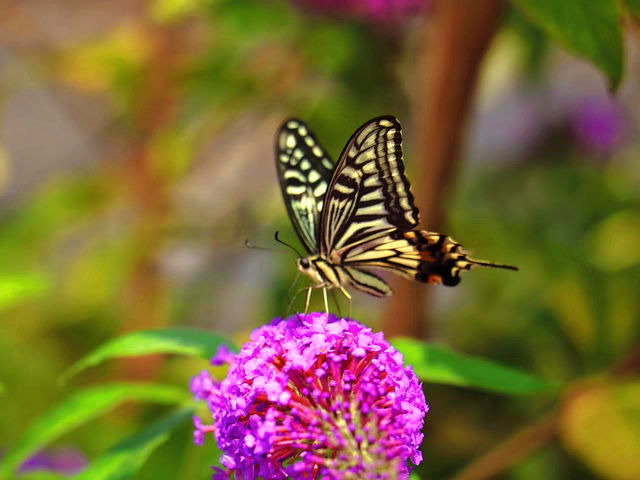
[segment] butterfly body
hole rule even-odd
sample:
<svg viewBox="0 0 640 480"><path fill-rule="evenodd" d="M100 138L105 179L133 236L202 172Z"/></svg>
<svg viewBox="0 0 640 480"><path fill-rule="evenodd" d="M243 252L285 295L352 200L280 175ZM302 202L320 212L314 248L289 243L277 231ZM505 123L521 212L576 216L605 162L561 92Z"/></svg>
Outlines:
<svg viewBox="0 0 640 480"><path fill-rule="evenodd" d="M459 244L446 235L417 229L419 214L405 174L401 146L401 126L393 116L382 116L365 123L352 135L335 166L307 125L299 119L286 120L279 130L276 141L276 162L283 196L291 221L308 255L297 260L298 271L310 276L316 287L341 289L346 295L345 286L350 286L375 296L391 295L391 289L383 279L370 272L371 268L391 271L421 282L454 286L460 282L460 272L477 265L510 269L514 267L471 259Z"/></svg>

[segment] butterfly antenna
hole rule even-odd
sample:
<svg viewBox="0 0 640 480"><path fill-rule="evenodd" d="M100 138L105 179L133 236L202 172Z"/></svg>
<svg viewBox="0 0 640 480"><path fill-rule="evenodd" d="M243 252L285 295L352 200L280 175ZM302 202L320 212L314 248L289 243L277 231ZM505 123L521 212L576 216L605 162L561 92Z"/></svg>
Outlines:
<svg viewBox="0 0 640 480"><path fill-rule="evenodd" d="M282 244L289 248L297 254L299 258L305 257L297 250L297 249L288 243L284 241L279 238L279 231L276 231L274 237L277 242Z"/></svg>
<svg viewBox="0 0 640 480"><path fill-rule="evenodd" d="M492 268L506 269L509 270L517 271L520 269L519 268L515 266L495 263L491 262L476 260L467 259L471 264L476 265Z"/></svg>
<svg viewBox="0 0 640 480"><path fill-rule="evenodd" d="M282 253L291 253L287 250L277 249L273 248L263 247L254 245L247 239L246 238L244 243L246 248L260 250L275 252Z"/></svg>

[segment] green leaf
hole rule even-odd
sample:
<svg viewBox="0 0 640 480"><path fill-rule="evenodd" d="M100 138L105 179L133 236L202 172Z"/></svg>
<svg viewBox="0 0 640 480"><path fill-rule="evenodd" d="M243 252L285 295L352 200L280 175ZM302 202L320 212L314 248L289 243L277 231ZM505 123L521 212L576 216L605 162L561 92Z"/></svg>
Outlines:
<svg viewBox="0 0 640 480"><path fill-rule="evenodd" d="M230 349L237 351L236 347L228 340L210 331L184 328L170 328L166 329L149 330L134 332L114 339L99 347L72 366L61 376L62 383L84 369L98 364L108 359L122 357L132 357L162 353L168 353L200 356L207 359L211 358L222 344L228 345Z"/></svg>
<svg viewBox="0 0 640 480"><path fill-rule="evenodd" d="M124 440L91 463L88 469L73 478L75 480L127 480L134 477L156 448L168 440L172 431L187 421L193 413L193 409L185 409L172 414L159 421L143 431Z"/></svg>
<svg viewBox="0 0 640 480"><path fill-rule="evenodd" d="M44 292L49 288L50 284L44 276L40 274L28 273L22 274L7 274L0 276L0 311L7 309L18 303L32 298L39 295Z"/></svg>
<svg viewBox="0 0 640 480"><path fill-rule="evenodd" d="M154 402L165 404L177 404L185 401L189 398L187 392L183 389L171 386L155 384L131 383L118 383L85 389L75 393L40 417L27 429L25 434L7 454L0 465L0 478L5 478L17 469L19 465L37 451L43 448L52 441L84 423L93 419L124 402L132 400Z"/></svg>
<svg viewBox="0 0 640 480"><path fill-rule="evenodd" d="M46 471L34 471L21 474L16 480L68 480L69 476L54 472Z"/></svg>
<svg viewBox="0 0 640 480"><path fill-rule="evenodd" d="M640 0L624 0L624 3L630 15L636 19L636 20L640 19Z"/></svg>
<svg viewBox="0 0 640 480"><path fill-rule="evenodd" d="M544 30L553 38L573 53L585 57L601 69L608 78L611 89L616 89L622 77L624 60L622 32L620 20L620 12L617 0L511 0L515 5L522 9L527 16Z"/></svg>
<svg viewBox="0 0 640 480"><path fill-rule="evenodd" d="M555 385L544 381L526 373L482 359L458 354L439 346L433 346L408 338L396 338L391 343L404 355L406 363L413 365L414 371L421 380L428 382L476 388L503 394L529 394L552 389Z"/></svg>

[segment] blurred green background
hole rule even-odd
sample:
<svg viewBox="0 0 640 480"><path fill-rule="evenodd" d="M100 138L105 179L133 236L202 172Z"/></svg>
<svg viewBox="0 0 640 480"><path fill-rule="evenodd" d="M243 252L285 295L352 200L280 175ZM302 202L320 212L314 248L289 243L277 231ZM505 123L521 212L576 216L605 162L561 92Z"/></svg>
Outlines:
<svg viewBox="0 0 640 480"><path fill-rule="evenodd" d="M398 2L393 13L349 7L350 2L233 0L71 1L0 2L0 384L0 449L9 449L33 420L74 389L116 379L162 380L183 387L207 363L196 359L160 357L114 362L88 371L60 387L58 377L71 364L103 342L125 331L183 325L212 329L241 343L253 328L287 311L289 288L296 274L293 256L244 248L244 240L272 248L275 229L286 239L297 242L284 209L274 167L273 138L280 121L293 114L306 120L334 158L358 125L378 114L396 114L405 128L405 160L414 191L420 186L416 97L420 97L434 39L430 34L438 2ZM463 353L482 356L568 385L560 398L507 397L443 386L425 385L428 404L423 463L418 470L422 478L451 478L477 457L495 465L509 458L499 475L508 479L640 478L640 395L638 345L640 334L640 148L637 125L640 109L640 57L638 29L629 23L625 29L626 71L620 87L612 95L605 76L590 63L567 52L518 9L504 3L473 86L473 99L460 138L460 158L442 203L446 218L442 225L422 224L423 229L442 228L481 258L518 265L521 272L474 271L457 288L429 287L429 339ZM90 459L153 418L157 410L128 405L63 437L51 449L71 448ZM211 440L204 448L193 446L189 426L156 452L137 478L208 479L215 456ZM354 317L378 329L389 302L354 294ZM539 442L515 441L525 449L499 450L504 440L537 432L540 420L550 431Z"/></svg>

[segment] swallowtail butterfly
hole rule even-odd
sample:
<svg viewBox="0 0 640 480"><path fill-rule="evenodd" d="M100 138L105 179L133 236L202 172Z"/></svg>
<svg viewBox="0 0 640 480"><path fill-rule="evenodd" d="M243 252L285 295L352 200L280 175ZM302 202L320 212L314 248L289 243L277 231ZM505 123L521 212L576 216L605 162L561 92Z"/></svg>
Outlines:
<svg viewBox="0 0 640 480"><path fill-rule="evenodd" d="M454 286L460 282L460 271L480 266L517 270L516 267L471 259L459 244L446 235L417 229L419 216L405 171L401 147L401 126L394 116L381 116L366 122L350 138L335 165L308 126L300 119L288 119L279 129L276 140L276 162L282 193L290 219L308 255L297 260L298 270L309 276L317 284L312 288L323 288L326 302L326 289L339 289L350 299L344 287L348 285L377 297L391 295L391 288L383 279L370 272L370 268L389 270L421 282Z"/></svg>

